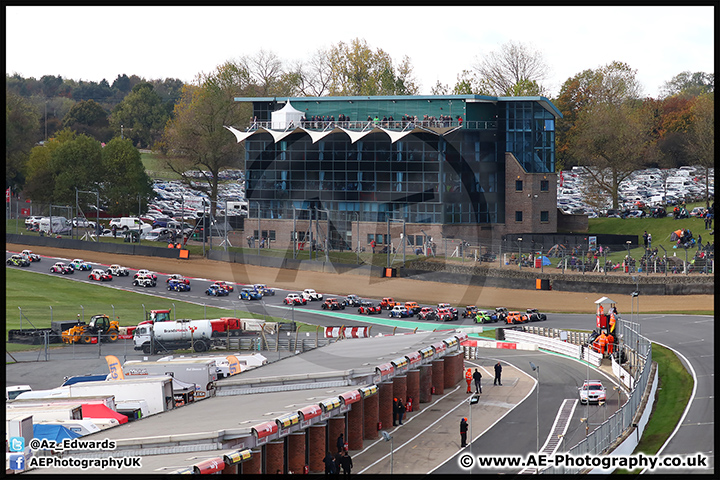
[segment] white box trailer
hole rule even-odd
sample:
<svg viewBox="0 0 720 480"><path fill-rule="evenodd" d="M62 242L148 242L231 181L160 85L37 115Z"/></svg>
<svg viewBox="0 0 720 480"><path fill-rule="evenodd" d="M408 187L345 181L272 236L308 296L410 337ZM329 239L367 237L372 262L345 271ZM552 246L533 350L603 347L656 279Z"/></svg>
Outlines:
<svg viewBox="0 0 720 480"><path fill-rule="evenodd" d="M65 397L76 397L109 394L114 395L116 404L126 400L144 399L148 405L148 415L164 412L174 408L172 377L168 376L160 376L149 378L136 378L120 380L83 382L50 390L34 391L21 394L17 398L42 398Z"/></svg>
<svg viewBox="0 0 720 480"><path fill-rule="evenodd" d="M81 404L101 404L114 411L117 411L114 395L100 395L96 396L73 397L53 398L18 399L10 401L6 404L17 407L26 406L35 406L54 405L80 403Z"/></svg>
<svg viewBox="0 0 720 480"><path fill-rule="evenodd" d="M82 405L78 403L71 404L48 405L40 406L20 406L16 407L6 403L6 418L22 415L32 415L34 422L62 420L79 420L83 419L82 414Z"/></svg>
<svg viewBox="0 0 720 480"><path fill-rule="evenodd" d="M126 361L122 368L126 379L156 375L168 375L181 382L196 384L194 396L195 400L207 398L215 395L214 383L218 378L215 359L203 359L187 358L182 361Z"/></svg>
<svg viewBox="0 0 720 480"><path fill-rule="evenodd" d="M192 357L180 356L176 357L172 355L161 358L157 361L169 362L183 362L189 360L214 360L216 364L217 379L221 379L230 376L230 364L228 357L233 354L237 359L240 366L239 373L244 371L267 363L267 358L261 354L257 353L253 354L242 354L238 353L232 354L230 353L225 355Z"/></svg>

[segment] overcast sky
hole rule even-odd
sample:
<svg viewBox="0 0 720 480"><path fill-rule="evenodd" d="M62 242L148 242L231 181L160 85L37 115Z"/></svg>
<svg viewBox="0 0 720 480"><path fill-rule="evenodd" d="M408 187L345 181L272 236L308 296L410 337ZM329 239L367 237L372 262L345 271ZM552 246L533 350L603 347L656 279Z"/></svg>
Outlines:
<svg viewBox="0 0 720 480"><path fill-rule="evenodd" d="M42 7L23 7L6 7L6 73L38 78L44 75L59 75L66 79L113 82L119 74L137 75L146 79L178 78L188 83L200 72L209 72L224 62L264 50L273 52L285 62L309 59L313 52L356 38L364 39L373 50L381 48L398 64L406 54L410 58L421 94L428 94L438 80L452 88L459 73L508 41L520 42L541 52L552 73L546 85L555 97L564 81L586 69L595 69L617 59L634 68L647 96L658 97L662 84L683 71L714 73L714 7L402 7Z"/></svg>

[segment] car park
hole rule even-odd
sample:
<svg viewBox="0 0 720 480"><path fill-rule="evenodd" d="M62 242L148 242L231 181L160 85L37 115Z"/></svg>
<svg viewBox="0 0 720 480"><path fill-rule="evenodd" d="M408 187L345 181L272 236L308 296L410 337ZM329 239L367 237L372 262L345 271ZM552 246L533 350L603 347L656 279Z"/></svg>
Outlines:
<svg viewBox="0 0 720 480"><path fill-rule="evenodd" d="M253 288L242 288L238 297L242 300L262 300L262 294Z"/></svg>
<svg viewBox="0 0 720 480"><path fill-rule="evenodd" d="M26 249L21 251L21 255L26 256L30 262L37 262L41 261L41 259L40 255L33 253L32 250Z"/></svg>
<svg viewBox="0 0 720 480"><path fill-rule="evenodd" d="M304 289L301 295L306 299L310 301L315 301L322 300L323 297L322 294L318 293L313 289Z"/></svg>
<svg viewBox="0 0 720 480"><path fill-rule="evenodd" d="M361 314L371 315L372 314L378 314L382 313L382 307L379 305L375 305L369 301L362 301L358 309L358 313Z"/></svg>
<svg viewBox="0 0 720 480"><path fill-rule="evenodd" d="M92 270L92 264L88 263L81 259L76 258L71 261L70 264L75 270L88 271Z"/></svg>
<svg viewBox="0 0 720 480"><path fill-rule="evenodd" d="M170 274L167 279L165 283L169 283L174 280L188 285L190 284L190 280L182 275L180 274Z"/></svg>
<svg viewBox="0 0 720 480"><path fill-rule="evenodd" d="M135 280L136 279L141 276L147 276L151 277L154 281L157 281L157 275L153 272L149 270L145 269L141 269L137 271L137 272L134 276Z"/></svg>
<svg viewBox="0 0 720 480"><path fill-rule="evenodd" d="M345 304L348 306L360 306L362 302L362 300L359 296L354 294L351 294L346 296L345 300Z"/></svg>
<svg viewBox="0 0 720 480"><path fill-rule="evenodd" d="M405 306L401 305L396 305L389 311L389 317L396 318L407 318L412 316L412 312L408 310Z"/></svg>
<svg viewBox="0 0 720 480"><path fill-rule="evenodd" d="M331 310L338 310L345 309L345 307L344 303L340 303L336 298L328 298L323 302L322 306L321 304L322 309Z"/></svg>
<svg viewBox="0 0 720 480"><path fill-rule="evenodd" d="M530 322L543 321L547 320L547 318L546 314L540 313L538 309L534 308L528 308L526 311L528 317Z"/></svg>
<svg viewBox="0 0 720 480"><path fill-rule="evenodd" d="M72 274L74 273L74 268L71 266L63 262L56 262L50 269L51 273Z"/></svg>
<svg viewBox="0 0 720 480"><path fill-rule="evenodd" d="M13 266L26 267L30 266L31 262L25 255L15 254L7 259L6 264L9 266Z"/></svg>
<svg viewBox="0 0 720 480"><path fill-rule="evenodd" d="M581 387L579 387L580 404L606 402L606 389L599 380L586 380Z"/></svg>
<svg viewBox="0 0 720 480"><path fill-rule="evenodd" d="M129 270L125 267L121 266L117 264L112 264L108 269L108 271L111 275L116 276L129 276Z"/></svg>
<svg viewBox="0 0 720 480"><path fill-rule="evenodd" d="M222 286L221 286L217 284L211 284L205 292L206 295L219 297L220 296L228 296L230 292Z"/></svg>
<svg viewBox="0 0 720 480"><path fill-rule="evenodd" d="M308 300L297 293L289 293L283 301L284 304L289 305L306 305Z"/></svg>
<svg viewBox="0 0 720 480"><path fill-rule="evenodd" d="M417 317L421 320L436 320L437 316L436 309L432 307L422 307L420 311L417 313Z"/></svg>
<svg viewBox="0 0 720 480"><path fill-rule="evenodd" d="M113 277L111 274L101 269L96 268L92 270L90 274L88 275L88 279L98 281L111 281Z"/></svg>
<svg viewBox="0 0 720 480"><path fill-rule="evenodd" d="M132 283L133 286L152 287L156 287L156 278L154 278L150 275L140 275L135 277Z"/></svg>
<svg viewBox="0 0 720 480"><path fill-rule="evenodd" d="M183 292L191 290L191 286L187 283L175 279L171 279L167 285L167 290L170 291Z"/></svg>

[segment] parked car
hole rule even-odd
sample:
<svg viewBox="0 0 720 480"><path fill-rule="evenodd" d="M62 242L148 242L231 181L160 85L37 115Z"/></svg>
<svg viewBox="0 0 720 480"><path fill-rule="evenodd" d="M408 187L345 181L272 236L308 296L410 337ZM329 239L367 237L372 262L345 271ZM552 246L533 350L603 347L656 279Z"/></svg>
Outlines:
<svg viewBox="0 0 720 480"><path fill-rule="evenodd" d="M705 214L705 210L706 211L704 207L696 207L688 214L693 217L701 217Z"/></svg>
<svg viewBox="0 0 720 480"><path fill-rule="evenodd" d="M318 293L313 289L304 289L301 295L305 298L310 301L313 301L322 300L323 297L322 294Z"/></svg>
<svg viewBox="0 0 720 480"><path fill-rule="evenodd" d="M408 310L405 306L401 305L396 305L389 311L389 317L398 318L407 318L412 316L412 312Z"/></svg>
<svg viewBox="0 0 720 480"><path fill-rule="evenodd" d="M152 287L156 287L156 278L154 278L150 275L140 275L135 277L132 283L133 286Z"/></svg>
<svg viewBox="0 0 720 480"><path fill-rule="evenodd" d="M21 255L27 256L30 262L37 262L41 261L41 259L40 255L33 253L32 250L26 249L21 251Z"/></svg>
<svg viewBox="0 0 720 480"><path fill-rule="evenodd" d="M155 228L146 234L145 234L143 238L148 241L166 242L171 239L171 233L167 228L159 227L160 228Z"/></svg>
<svg viewBox="0 0 720 480"><path fill-rule="evenodd" d="M9 266L13 266L26 267L30 266L31 262L25 255L15 254L7 259L6 264Z"/></svg>
<svg viewBox="0 0 720 480"><path fill-rule="evenodd" d="M92 270L92 264L88 263L81 259L76 258L76 259L71 260L70 265L72 265L75 270L88 271Z"/></svg>
<svg viewBox="0 0 720 480"><path fill-rule="evenodd" d="M530 322L540 321L544 321L548 319L547 318L546 314L540 313L538 309L534 308L528 308L526 311L527 314Z"/></svg>
<svg viewBox="0 0 720 480"><path fill-rule="evenodd" d="M112 281L112 275L104 270L96 268L92 270L88 277L90 280L101 281Z"/></svg>
<svg viewBox="0 0 720 480"><path fill-rule="evenodd" d="M223 287L217 284L211 284L205 292L206 295L219 297L220 296L228 296L230 292Z"/></svg>
<svg viewBox="0 0 720 480"><path fill-rule="evenodd" d="M289 293L283 301L284 304L289 305L306 305L308 300L299 294L297 293Z"/></svg>
<svg viewBox="0 0 720 480"><path fill-rule="evenodd" d="M252 288L243 288L240 292L239 298L242 300L262 300L262 294L256 290Z"/></svg>
<svg viewBox="0 0 720 480"><path fill-rule="evenodd" d="M187 283L182 282L181 280L171 279L167 285L167 290L170 291L183 292L191 290L191 286Z"/></svg>
<svg viewBox="0 0 720 480"><path fill-rule="evenodd" d="M41 219L44 217L40 216L30 216L25 219L25 225L28 227L33 226L31 225L39 224Z"/></svg>
<svg viewBox="0 0 720 480"><path fill-rule="evenodd" d="M579 395L581 404L606 402L606 389L599 380L588 380L583 383L582 387L579 387Z"/></svg>
<svg viewBox="0 0 720 480"><path fill-rule="evenodd" d="M83 228L95 228L96 224L96 222L90 221L83 217L74 217L71 221L74 227Z"/></svg>
<svg viewBox="0 0 720 480"><path fill-rule="evenodd" d="M378 305L374 305L371 301L362 301L358 309L358 313L363 314L369 315L374 314L380 314L383 308Z"/></svg>
<svg viewBox="0 0 720 480"><path fill-rule="evenodd" d="M51 273L72 274L74 273L74 268L71 266L62 262L56 262L50 269Z"/></svg>
<svg viewBox="0 0 720 480"><path fill-rule="evenodd" d="M108 271L111 275L116 276L129 276L129 270L125 267L121 266L117 264L112 264L108 269Z"/></svg>

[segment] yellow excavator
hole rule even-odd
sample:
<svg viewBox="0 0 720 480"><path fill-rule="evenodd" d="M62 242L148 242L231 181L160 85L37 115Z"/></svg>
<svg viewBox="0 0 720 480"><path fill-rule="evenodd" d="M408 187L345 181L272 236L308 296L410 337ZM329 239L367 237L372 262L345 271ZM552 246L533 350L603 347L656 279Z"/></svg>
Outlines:
<svg viewBox="0 0 720 480"><path fill-rule="evenodd" d="M108 316L103 314L93 315L89 324L81 322L62 333L62 341L69 344L78 343L88 344L100 341L115 343L118 339L119 333L119 321L111 320Z"/></svg>

